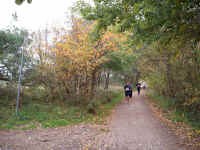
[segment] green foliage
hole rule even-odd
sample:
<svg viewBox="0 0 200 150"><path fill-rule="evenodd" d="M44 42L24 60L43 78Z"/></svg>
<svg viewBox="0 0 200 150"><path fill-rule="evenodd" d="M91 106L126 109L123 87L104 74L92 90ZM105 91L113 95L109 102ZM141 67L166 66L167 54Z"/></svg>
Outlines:
<svg viewBox="0 0 200 150"><path fill-rule="evenodd" d="M19 32L21 31L16 31L14 34L12 31L6 30L8 31L0 31L0 43L1 55L4 51L9 52L13 52L17 51L17 47L18 48L22 45L23 41L23 37L21 36Z"/></svg>
<svg viewBox="0 0 200 150"><path fill-rule="evenodd" d="M71 123L67 121L68 120L62 119L57 120L53 119L54 120L48 120L48 122L44 122L43 127L47 128L50 127L64 126L68 125L69 124Z"/></svg>
<svg viewBox="0 0 200 150"><path fill-rule="evenodd" d="M199 85L200 81L198 68L200 64L197 60L200 50L196 50L199 46L196 46L195 50L195 56L193 52L194 50L191 43L187 41L187 44L179 40L175 42L170 42L170 45L164 47L159 43L153 44L154 49L147 51L140 60L141 62L140 66L146 77L146 79L149 83L150 87L151 87L160 94L166 96L171 97L176 99L176 106L194 114L194 115L198 115L199 106L200 104ZM149 67L145 68L141 65L150 65ZM163 48L166 48L167 51L163 51Z"/></svg>
<svg viewBox="0 0 200 150"><path fill-rule="evenodd" d="M86 108L88 112L88 113L95 114L102 113L104 111L103 108L105 111L109 111L110 110L106 110L107 109L108 108L112 109L120 100L121 102L122 97L121 93L111 90L104 91L102 90L98 90L98 94L96 94L96 95L88 104Z"/></svg>
<svg viewBox="0 0 200 150"><path fill-rule="evenodd" d="M149 87L153 88L154 89L160 94L164 94L163 90L166 88L166 83L164 79L164 75L162 73L158 72L153 72L155 73L151 73L147 79L146 79L149 85Z"/></svg>
<svg viewBox="0 0 200 150"><path fill-rule="evenodd" d="M1 70L0 74L1 80L4 80L6 75L9 76L8 78L13 80L16 81L18 76L18 70L19 66L18 66L20 61L21 55L20 47L21 47L24 41L24 38L28 36L28 34L26 30L22 30L17 28L15 28L11 30L4 30L0 31L0 60L1 66L0 70ZM24 59L26 63L23 64L25 64L28 69L30 65L29 58L26 52L24 52Z"/></svg>
<svg viewBox="0 0 200 150"><path fill-rule="evenodd" d="M91 100L87 106L87 108L86 108L88 112L88 113L95 114L96 114L97 108L98 108L100 104L99 101L95 100Z"/></svg>
<svg viewBox="0 0 200 150"><path fill-rule="evenodd" d="M111 69L111 70L119 73L126 72L126 70L130 69L133 65L136 59L136 58L133 57L135 56L131 54L133 53L128 53L127 51L122 50L114 52L113 52L109 54L108 54L107 58L110 60L103 64L103 66L104 68Z"/></svg>
<svg viewBox="0 0 200 150"><path fill-rule="evenodd" d="M151 42L160 39L164 39L165 42L171 40L172 38L176 38L176 36L182 36L193 37L198 38L199 30L198 30L200 25L198 21L198 11L199 5L197 1L187 1L189 0L184 1L172 0L159 1L149 0L133 1L99 0L94 1L95 6L91 6L84 2L79 2L77 7L78 7L82 15L86 19L93 20L97 20L98 24L97 26L99 31L106 28L111 25L118 25L121 32L122 31L129 31L133 32L134 36L133 36L137 41L142 40Z"/></svg>
<svg viewBox="0 0 200 150"><path fill-rule="evenodd" d="M0 128L3 129L30 129L38 127L45 127L43 128L52 127L63 126L72 124L76 124L82 122L94 122L101 123L104 119L110 112L116 104L120 102L122 98L122 94L119 92L109 92L109 96L111 100L105 103L105 98L103 93L99 95L99 99L97 98L89 104L88 105L92 104L92 109L96 110L95 111L95 114L88 113L88 108L83 105L77 106L70 105L66 103L59 103L55 102L53 103L41 102L41 99L38 99L39 97L43 97L44 100L46 96L39 96L35 99L28 99L28 95L23 101L22 107L20 110L20 116L16 117L14 113L14 106L10 105L8 105L8 100L5 100L7 105L0 105L1 112L0 113Z"/></svg>
<svg viewBox="0 0 200 150"><path fill-rule="evenodd" d="M3 87L0 88L0 106L5 106L12 105L13 101L12 101L15 97L17 93L16 92L17 90L15 86L17 85L10 85L6 86L6 88L2 86L2 85L4 83L0 82L1 86Z"/></svg>
<svg viewBox="0 0 200 150"><path fill-rule="evenodd" d="M175 122L183 122L188 124L195 129L199 130L200 128L200 117L197 113L197 115L195 115L190 111L186 111L179 107L176 107L176 99L168 98L170 97L165 97L161 95L158 95L154 93L151 93L150 95L149 93L149 97L157 104L166 112L168 112L168 116L167 117L171 120Z"/></svg>

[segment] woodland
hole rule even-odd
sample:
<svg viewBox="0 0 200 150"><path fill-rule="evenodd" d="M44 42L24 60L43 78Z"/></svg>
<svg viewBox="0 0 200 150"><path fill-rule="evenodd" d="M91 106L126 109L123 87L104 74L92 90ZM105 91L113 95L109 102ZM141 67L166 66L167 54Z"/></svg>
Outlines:
<svg viewBox="0 0 200 150"><path fill-rule="evenodd" d="M200 15L200 4L198 0L98 0L94 0L93 5L82 1L78 1L72 10L71 23L71 29L57 28L46 29L31 33L25 29L21 29L14 26L0 32L0 114L0 128L12 128L17 125L32 121L40 122L46 126L66 125L70 119L73 123L84 120L84 115L89 114L96 115L101 107L106 104L111 103L114 98L122 99L119 93L123 93L123 86L127 81L131 82L134 88L137 81L146 81L148 92L156 98L161 97L165 102L169 110L176 110L178 114L184 117L186 122L195 128L200 129ZM75 114L75 120L67 118L63 118L66 114L71 115L73 111ZM19 105L16 104L16 96L20 88ZM24 0L16 0L17 5L23 5ZM72 112L64 112L68 107ZM19 86L19 72L21 72L20 82ZM76 112L82 115L77 118ZM54 123L57 115L58 122ZM121 87L121 91L115 89ZM30 128L36 125L31 124Z"/></svg>

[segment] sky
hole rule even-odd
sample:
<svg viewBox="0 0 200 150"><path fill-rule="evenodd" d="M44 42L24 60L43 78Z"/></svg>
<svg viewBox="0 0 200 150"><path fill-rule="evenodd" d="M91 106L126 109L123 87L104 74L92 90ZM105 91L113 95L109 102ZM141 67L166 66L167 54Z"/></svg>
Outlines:
<svg viewBox="0 0 200 150"><path fill-rule="evenodd" d="M78 0L32 0L32 1L31 5L26 2L19 6L15 4L14 0L0 0L0 29L5 29L6 27L14 25L14 24L18 27L23 27L29 30L37 30L43 28L47 26L62 26L67 25L65 23L69 20L70 12L70 7ZM12 18L12 14L16 12L17 13L18 19L17 24Z"/></svg>

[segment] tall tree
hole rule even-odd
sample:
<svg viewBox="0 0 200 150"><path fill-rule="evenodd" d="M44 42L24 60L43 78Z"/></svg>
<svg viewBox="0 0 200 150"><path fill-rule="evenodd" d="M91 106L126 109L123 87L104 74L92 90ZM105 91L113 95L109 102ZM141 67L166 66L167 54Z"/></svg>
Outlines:
<svg viewBox="0 0 200 150"><path fill-rule="evenodd" d="M24 38L27 34L27 32L19 29L16 29L13 31L10 30L0 31L0 57L0 62L3 67L1 70L1 74L3 80L4 76L3 78L4 75L3 75L6 71L7 75L8 75L14 79L18 78L17 77L18 63L20 56L20 47L22 46Z"/></svg>

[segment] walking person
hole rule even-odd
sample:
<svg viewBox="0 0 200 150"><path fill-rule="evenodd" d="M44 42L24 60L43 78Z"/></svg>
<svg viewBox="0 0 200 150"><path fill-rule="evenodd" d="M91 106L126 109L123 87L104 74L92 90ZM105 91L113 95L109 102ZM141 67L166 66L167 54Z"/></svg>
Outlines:
<svg viewBox="0 0 200 150"><path fill-rule="evenodd" d="M129 103L129 102L132 97L132 87L130 83L128 81L124 87L125 96L125 100Z"/></svg>
<svg viewBox="0 0 200 150"><path fill-rule="evenodd" d="M141 85L142 84L138 82L136 85L137 91L138 91L138 95L140 95Z"/></svg>

